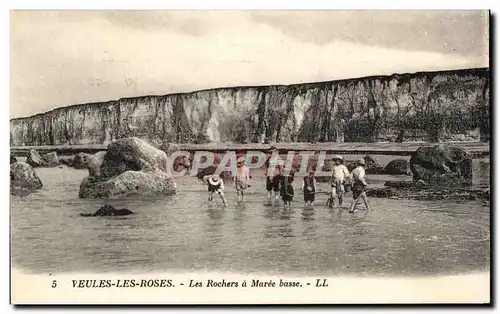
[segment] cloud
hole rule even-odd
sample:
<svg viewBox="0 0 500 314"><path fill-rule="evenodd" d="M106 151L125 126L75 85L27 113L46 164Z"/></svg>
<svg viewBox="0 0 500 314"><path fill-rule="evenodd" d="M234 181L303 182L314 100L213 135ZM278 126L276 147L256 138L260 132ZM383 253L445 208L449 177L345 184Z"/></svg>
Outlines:
<svg viewBox="0 0 500 314"><path fill-rule="evenodd" d="M487 12L483 11L325 11L306 11L290 12L278 11L274 12L265 11L261 12L252 12L248 14L249 18L257 22L273 26L282 31L283 33L303 41L323 45L339 40L360 43L368 45L410 50L432 51L470 56L483 56L488 50L488 35Z"/></svg>
<svg viewBox="0 0 500 314"><path fill-rule="evenodd" d="M154 31L161 30L175 31L194 36L201 36L205 34L209 31L211 23L204 20L203 16L196 16L196 12L188 11L185 12L181 11L172 12L164 11L112 11L99 13L99 16L117 25L121 25L127 27L143 29L147 31L154 30Z"/></svg>

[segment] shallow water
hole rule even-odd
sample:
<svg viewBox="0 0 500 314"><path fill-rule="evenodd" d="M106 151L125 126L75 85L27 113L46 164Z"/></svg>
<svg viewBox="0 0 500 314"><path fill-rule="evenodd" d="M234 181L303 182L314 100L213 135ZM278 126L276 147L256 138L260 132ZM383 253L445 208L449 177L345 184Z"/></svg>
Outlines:
<svg viewBox="0 0 500 314"><path fill-rule="evenodd" d="M178 192L174 197L104 201L78 199L79 184L87 174L86 170L50 168L36 170L45 186L40 191L25 197L11 196L12 267L35 273L56 273L78 271L106 272L129 271L218 271L230 271L242 273L294 273L302 275L375 275L440 274L489 270L490 258L490 209L479 202L421 201L406 201L386 199L370 199L374 211L368 213L362 209L351 215L345 207L342 211L326 209L326 195L318 194L315 210L305 210L299 192L300 180L294 182L296 194L292 212L287 213L278 208L264 205L266 198L263 178L254 178L245 203L238 206L234 188L228 184L226 191L229 204L227 208L206 204L206 187L194 178L184 177L177 180ZM124 217L79 217L78 213L92 213L106 202L118 208L127 207L137 214ZM371 176L369 183L375 185L398 177ZM476 182L488 182L489 163L479 174ZM319 183L320 189L327 191L327 184ZM343 206L347 206L352 198L348 195Z"/></svg>

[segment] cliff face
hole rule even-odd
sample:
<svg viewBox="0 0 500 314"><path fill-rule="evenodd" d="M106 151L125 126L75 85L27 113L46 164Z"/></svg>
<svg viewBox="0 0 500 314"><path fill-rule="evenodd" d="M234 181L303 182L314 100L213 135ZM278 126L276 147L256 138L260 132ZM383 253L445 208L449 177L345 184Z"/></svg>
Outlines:
<svg viewBox="0 0 500 314"><path fill-rule="evenodd" d="M125 98L114 101L77 105L59 108L46 113L10 120L11 146L35 145L92 144L107 144L122 137L135 136L156 144L167 142L261 142L362 141L424 139L436 140L449 139L463 139L473 133L485 140L489 139L489 68L433 72L374 77L297 85L223 88L182 94Z"/></svg>

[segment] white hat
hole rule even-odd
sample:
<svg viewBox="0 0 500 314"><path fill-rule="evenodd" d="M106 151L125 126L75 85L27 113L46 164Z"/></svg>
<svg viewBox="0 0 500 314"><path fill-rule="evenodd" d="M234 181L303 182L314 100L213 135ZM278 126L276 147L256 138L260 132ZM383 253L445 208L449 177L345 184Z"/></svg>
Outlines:
<svg viewBox="0 0 500 314"><path fill-rule="evenodd" d="M366 165L365 160L363 159L359 159L357 162L357 163L362 165Z"/></svg>
<svg viewBox="0 0 500 314"><path fill-rule="evenodd" d="M210 184L214 185L218 185L222 180L218 174L213 174L209 179Z"/></svg>
<svg viewBox="0 0 500 314"><path fill-rule="evenodd" d="M332 159L333 160L338 160L342 161L343 159L343 157L339 155L334 155Z"/></svg>
<svg viewBox="0 0 500 314"><path fill-rule="evenodd" d="M244 161L246 160L244 156L242 156L238 158L237 161L238 163L242 162L246 162Z"/></svg>

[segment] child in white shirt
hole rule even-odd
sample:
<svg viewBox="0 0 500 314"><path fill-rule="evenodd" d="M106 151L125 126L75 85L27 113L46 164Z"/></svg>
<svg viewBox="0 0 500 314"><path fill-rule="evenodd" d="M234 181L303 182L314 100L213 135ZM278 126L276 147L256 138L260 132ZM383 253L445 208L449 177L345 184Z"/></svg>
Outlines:
<svg viewBox="0 0 500 314"><path fill-rule="evenodd" d="M246 190L249 185L249 180L250 176L249 173L249 169L245 164L245 157L242 156L237 159L237 170L235 183L236 187L237 195L237 200L240 201L240 196L242 203L244 200L244 190Z"/></svg>
<svg viewBox="0 0 500 314"><path fill-rule="evenodd" d="M361 158L357 163L357 167L353 170L351 175L353 180L353 184L352 191L353 195L353 199L349 213L353 213L358 202L359 198L362 198L368 211L371 210L369 206L365 190L367 185L365 178L365 169L363 168L365 165L365 161Z"/></svg>
<svg viewBox="0 0 500 314"><path fill-rule="evenodd" d="M343 195L345 191L344 185L346 178L347 180L350 174L347 168L343 163L343 159L342 156L337 155L332 158L334 165L332 171L331 184L332 190L331 188L332 207L334 204L335 196L337 196L338 202L338 207L341 207L343 202Z"/></svg>

